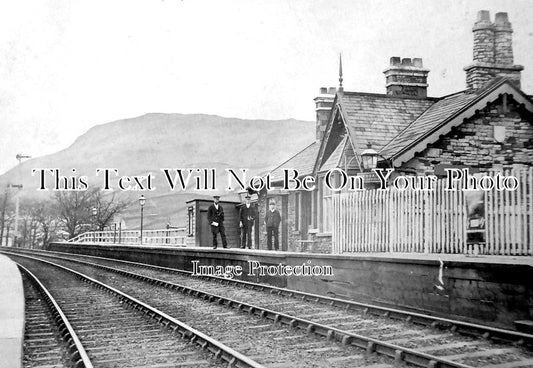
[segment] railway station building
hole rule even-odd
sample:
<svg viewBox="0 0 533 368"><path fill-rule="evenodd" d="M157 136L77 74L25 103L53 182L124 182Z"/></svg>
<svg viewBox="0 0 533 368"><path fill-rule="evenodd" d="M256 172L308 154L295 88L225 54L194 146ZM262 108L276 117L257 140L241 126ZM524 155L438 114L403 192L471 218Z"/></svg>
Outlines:
<svg viewBox="0 0 533 368"><path fill-rule="evenodd" d="M488 11L480 11L473 27L473 62L465 67L466 87L458 86L458 92L442 97L427 97L427 77L430 70L425 67L421 58L391 57L389 66L384 70L385 91L381 94L343 90L341 63L339 88L321 88L316 99L316 140L271 172L272 183L279 188L260 193L258 201L260 218L264 218L270 199L276 200L283 219L280 229L280 243L283 250L306 252L335 253L370 251L395 251L463 253L473 251L488 254L532 254L533 187L533 101L521 90L520 82L523 66L514 64L512 41L512 27L506 13L497 13L493 21ZM443 191L442 182L453 168L458 170L454 175L465 174L472 182L484 175L487 182L498 173L514 175L520 183L519 189L511 191L470 191ZM436 191L378 191L380 181L373 168L391 171L390 180L402 176L433 176L437 178ZM283 190L285 169L297 170L299 177L311 175L315 180L316 190ZM347 175L364 178L364 190L333 189L341 188ZM475 211L471 197L481 205L476 224L471 219ZM474 248L471 244L471 232L482 233ZM266 248L266 239L260 238L261 249ZM265 228L260 228L259 234L266 234ZM331 187L323 185L327 179Z"/></svg>

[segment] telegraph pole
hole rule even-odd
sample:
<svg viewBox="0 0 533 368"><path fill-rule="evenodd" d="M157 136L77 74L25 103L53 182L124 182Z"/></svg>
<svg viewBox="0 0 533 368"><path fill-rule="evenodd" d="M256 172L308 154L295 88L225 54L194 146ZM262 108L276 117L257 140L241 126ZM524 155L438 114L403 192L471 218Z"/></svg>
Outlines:
<svg viewBox="0 0 533 368"><path fill-rule="evenodd" d="M14 230L13 244L16 248L17 243L18 233L19 208L19 198L20 196L18 195L23 188L23 184L19 184L15 185L11 185L11 187L18 188L18 192L16 195L15 223ZM18 161L18 167L17 165L19 181L21 176L20 173L20 165L22 161L22 159L30 158L32 157L28 155L18 154L17 153L16 158Z"/></svg>

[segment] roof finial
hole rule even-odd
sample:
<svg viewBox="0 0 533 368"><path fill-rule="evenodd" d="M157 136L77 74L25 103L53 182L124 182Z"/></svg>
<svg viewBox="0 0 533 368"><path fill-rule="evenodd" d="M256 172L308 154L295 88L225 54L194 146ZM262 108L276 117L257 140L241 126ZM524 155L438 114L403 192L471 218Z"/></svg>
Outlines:
<svg viewBox="0 0 533 368"><path fill-rule="evenodd" d="M340 52L339 57L339 91L342 92L343 90L343 85L342 87L343 80L342 63L342 55Z"/></svg>

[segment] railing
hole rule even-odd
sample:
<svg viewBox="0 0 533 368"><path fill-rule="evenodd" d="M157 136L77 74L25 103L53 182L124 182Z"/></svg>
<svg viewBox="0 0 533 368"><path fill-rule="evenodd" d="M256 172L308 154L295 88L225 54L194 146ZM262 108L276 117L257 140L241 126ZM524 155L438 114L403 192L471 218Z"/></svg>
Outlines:
<svg viewBox="0 0 533 368"><path fill-rule="evenodd" d="M158 245L181 246L186 246L186 239L187 237L186 228L179 228L175 229L149 230L143 230L142 243L141 238L140 230L94 231L83 233L67 241L69 242L80 243L115 244L142 245Z"/></svg>
<svg viewBox="0 0 533 368"><path fill-rule="evenodd" d="M486 222L486 251L491 254L533 254L533 167L528 170L523 170L511 172L510 174L516 176L519 181L520 185L516 191L495 191L487 192L484 199Z"/></svg>
<svg viewBox="0 0 533 368"><path fill-rule="evenodd" d="M405 190L369 190L338 194L333 196L332 252L338 254L348 252L400 252L466 254L473 253L499 255L533 255L533 168L503 173L517 177L520 186L515 190L465 191L461 189L449 191L445 190L443 181L439 180L434 190L421 191ZM489 173L494 177L497 173Z"/></svg>

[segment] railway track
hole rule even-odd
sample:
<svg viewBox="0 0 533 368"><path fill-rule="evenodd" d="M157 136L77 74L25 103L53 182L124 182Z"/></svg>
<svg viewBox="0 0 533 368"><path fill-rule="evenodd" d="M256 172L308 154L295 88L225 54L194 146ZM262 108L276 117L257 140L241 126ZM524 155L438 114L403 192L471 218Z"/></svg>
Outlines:
<svg viewBox="0 0 533 368"><path fill-rule="evenodd" d="M83 347L65 316L55 300L38 279L27 269L19 265L21 271L24 289L25 305L25 330L23 352L23 367L42 368L79 367L91 368L92 366Z"/></svg>
<svg viewBox="0 0 533 368"><path fill-rule="evenodd" d="M206 332L213 338L233 348L250 359L258 362L264 367L368 367L379 368L392 367L394 361L386 356L374 355L367 357L361 350L349 345L345 346L306 332L272 324L256 315L242 312L214 303L207 303L197 298L183 298L183 295L156 285L151 285L141 280L137 280L111 272L80 264L74 266L67 261L55 262L67 264L80 273L95 275L101 282L139 299L149 300L152 306L186 323L193 325L195 329ZM20 255L12 257L21 263L32 262L46 262Z"/></svg>
<svg viewBox="0 0 533 368"><path fill-rule="evenodd" d="M26 268L31 270L37 279L46 286L53 304L61 307L64 322L68 325L69 345L77 344L78 349L69 348L70 359L66 359L60 347L52 347L48 340L37 341L25 340L25 344L32 345L33 350L27 354L31 359L26 359L28 368L36 366L35 349L47 349L47 368L64 366L71 367L165 367L262 367L261 365L160 311L90 277L64 267L35 259L16 257L20 262L19 267L26 273ZM54 352L59 361L53 361ZM59 331L66 330L63 324Z"/></svg>
<svg viewBox="0 0 533 368"><path fill-rule="evenodd" d="M430 316L417 315L404 315L392 309L392 313L383 313L383 307L376 307L380 313L365 308L361 314L339 307L342 301L329 298L327 305L323 304L324 300L308 294L300 293L249 283L224 281L228 285L192 278L185 272L176 273L176 270L162 269L152 266L140 270L139 265L107 259L99 259L84 256L83 258L107 264L116 268L118 263L123 275L126 270L138 274L129 276L140 278L144 276L144 281L149 281L149 277L158 277L157 287L177 288L185 293L222 304L252 314L256 314L282 325L292 326L348 345L353 345L365 348L369 352L376 352L393 357L397 362L404 361L420 366L447 366L462 367L466 366L521 367L533 366L533 355L529 349L512 345L517 343L528 345L532 336L508 331L489 329L492 335L478 330L483 327L450 320L436 319L432 321ZM100 267L111 272L120 272L115 269L108 269ZM264 288L273 294L258 290ZM176 281L186 285L176 286ZM459 332L468 333L463 337ZM224 296L214 295L213 291Z"/></svg>

